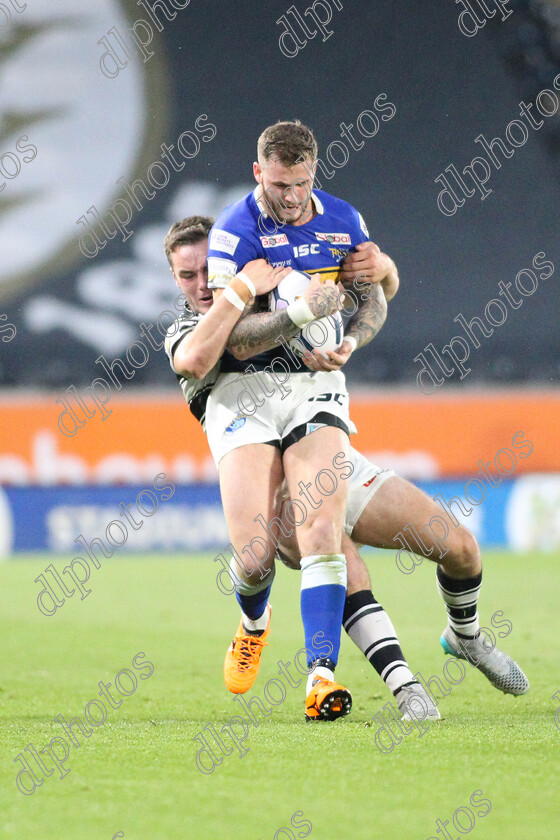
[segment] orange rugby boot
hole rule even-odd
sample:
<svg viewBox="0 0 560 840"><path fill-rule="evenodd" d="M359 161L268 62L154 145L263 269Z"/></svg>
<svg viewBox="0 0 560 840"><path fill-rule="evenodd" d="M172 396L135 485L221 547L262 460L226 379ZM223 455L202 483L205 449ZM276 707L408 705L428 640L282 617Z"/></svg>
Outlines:
<svg viewBox="0 0 560 840"><path fill-rule="evenodd" d="M233 640L226 654L224 665L224 681L229 691L235 694L243 694L251 688L257 676L260 664L260 659L263 647L269 645L266 641L270 631L270 620L271 608L269 603L266 608L268 612L268 621L266 629L260 636L246 633L241 620Z"/></svg>
<svg viewBox="0 0 560 840"><path fill-rule="evenodd" d="M306 699L306 721L334 720L349 714L352 706L352 699L351 694L344 686L317 675L313 681L312 688Z"/></svg>

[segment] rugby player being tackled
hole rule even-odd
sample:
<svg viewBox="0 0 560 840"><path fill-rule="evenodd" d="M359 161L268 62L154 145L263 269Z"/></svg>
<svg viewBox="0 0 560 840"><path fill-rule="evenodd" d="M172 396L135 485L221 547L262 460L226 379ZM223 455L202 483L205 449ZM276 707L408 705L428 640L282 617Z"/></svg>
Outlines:
<svg viewBox="0 0 560 840"><path fill-rule="evenodd" d="M313 188L317 144L310 130L298 122L281 122L267 128L259 138L253 171L257 184L255 190L225 210L216 221L210 236L208 254L209 285L217 301L222 294L245 310L232 332L221 362L220 376L207 403L207 433L211 451L217 464L225 516L234 550L244 556L237 593L242 609L242 622L225 663L226 682L233 691L240 689L241 674L257 673L238 658L248 631L267 633L270 614L268 603L272 574L263 576L263 570L272 569L276 545L269 531L255 539L255 522L260 515L269 524L277 515L276 491L285 477L290 498L306 498L306 515L296 519L298 544L301 552L301 613L310 673L307 683L307 718L335 718L350 712L352 694L333 678L338 658L347 582L346 560L342 545L349 482L339 481L330 494L315 502L309 490L319 472L349 457L349 433L355 430L349 416L349 397L341 368L353 351L371 341L385 322L387 306L380 281L399 283L394 263L370 241L361 215L348 203ZM322 369L311 371L286 347L286 341L318 317L338 312L340 292L334 282L347 273L354 279L358 274L369 287L346 326L346 336L335 357L332 352ZM313 281L302 296L280 312L260 312L257 306L245 309L246 299L235 301L228 285L245 264L257 258L312 274L319 273L323 282ZM267 396L256 411L244 410L243 393L261 388ZM279 370L288 380L286 388L279 388ZM319 639L321 650L313 653Z"/></svg>
<svg viewBox="0 0 560 840"><path fill-rule="evenodd" d="M192 412L204 425L206 401L220 373L220 358L229 339L229 333L241 316L241 310L222 297L214 309L208 288L206 259L208 234L213 220L203 217L192 217L172 226L166 238L165 249L177 284L186 297L185 314L170 328L166 344L166 351ZM442 638L445 650L476 665L498 689L520 695L528 690L527 680L514 661L495 649L489 651L478 634L477 596L482 578L478 548L473 536L461 526L451 532L447 552L438 565L438 587L447 607L448 625ZM408 667L389 617L373 596L366 566L349 539L343 543L349 569L343 619L345 629L392 691L404 716L440 718L437 707ZM377 547L399 549L393 537L409 522L419 534L422 527L439 509L427 495L390 471L377 468L351 449L352 474L350 478L345 530L359 542ZM261 651L269 629L254 629L245 615L233 642L238 654L237 666L241 679L233 685L231 675L226 675L227 686L237 692L248 690L256 675ZM274 274L266 263L257 260L244 268L260 291L272 286L285 276L280 268ZM286 525L282 531L282 560L299 569L299 550L294 540L285 539L295 530ZM421 544L412 543L411 547L417 554L433 559L439 547L426 538ZM268 586L275 570L273 566L266 582ZM275 313L267 319L278 318L282 313ZM276 346L275 340L270 340L269 347ZM211 317L202 317L211 310Z"/></svg>

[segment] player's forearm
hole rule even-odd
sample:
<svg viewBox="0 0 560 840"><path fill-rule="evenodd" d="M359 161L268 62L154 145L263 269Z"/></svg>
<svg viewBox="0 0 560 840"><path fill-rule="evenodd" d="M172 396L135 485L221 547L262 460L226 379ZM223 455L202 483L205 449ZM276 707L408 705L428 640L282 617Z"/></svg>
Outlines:
<svg viewBox="0 0 560 840"><path fill-rule="evenodd" d="M391 268L388 274L381 282L381 283L386 301L389 302L396 294L398 290L400 281L397 268L393 260L391 260Z"/></svg>
<svg viewBox="0 0 560 840"><path fill-rule="evenodd" d="M227 344L227 348L238 360L245 360L279 346L281 337L287 340L297 334L300 329L291 319L285 310L272 312L250 313L241 318L232 331Z"/></svg>
<svg viewBox="0 0 560 840"><path fill-rule="evenodd" d="M234 306L224 297L220 296L195 328L179 346L176 351L173 358L174 367L178 373L200 380L206 376L222 356L232 330L243 314L240 309Z"/></svg>
<svg viewBox="0 0 560 840"><path fill-rule="evenodd" d="M345 337L351 336L356 340L358 348L362 347L372 340L378 333L382 327L387 317L387 302L380 282L371 285L371 293L359 302L359 308L355 315L351 317L345 330Z"/></svg>

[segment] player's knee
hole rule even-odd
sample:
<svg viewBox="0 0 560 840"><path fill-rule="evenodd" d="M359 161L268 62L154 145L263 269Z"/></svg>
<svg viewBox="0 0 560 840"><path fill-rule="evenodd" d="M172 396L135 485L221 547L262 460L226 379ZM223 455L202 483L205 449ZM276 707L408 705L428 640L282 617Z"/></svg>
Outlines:
<svg viewBox="0 0 560 840"><path fill-rule="evenodd" d="M453 565L454 571L473 576L477 574L480 570L480 552L477 540L471 532L462 526L453 531L450 547L448 562Z"/></svg>
<svg viewBox="0 0 560 840"><path fill-rule="evenodd" d="M340 544L341 533L336 523L331 516L319 512L309 523L308 528L308 538L317 546L326 548L335 543Z"/></svg>
<svg viewBox="0 0 560 840"><path fill-rule="evenodd" d="M471 532L464 528L462 536L461 554L464 560L465 565L469 568L478 567L480 566L480 550L476 538Z"/></svg>
<svg viewBox="0 0 560 840"><path fill-rule="evenodd" d="M271 542L261 537L253 537L241 551L241 556L245 572L245 579L249 581L252 578L257 577L261 579L267 575L274 564L275 548Z"/></svg>

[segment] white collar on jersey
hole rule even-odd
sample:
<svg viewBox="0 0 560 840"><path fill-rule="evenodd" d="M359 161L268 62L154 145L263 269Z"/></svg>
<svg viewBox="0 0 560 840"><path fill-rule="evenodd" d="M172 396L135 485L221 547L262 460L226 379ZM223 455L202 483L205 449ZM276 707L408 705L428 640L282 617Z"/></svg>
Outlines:
<svg viewBox="0 0 560 840"><path fill-rule="evenodd" d="M268 213L264 203L258 196L258 191L262 188L258 184L253 193L256 203L264 218L268 218ZM315 210L319 214L324 214L324 208L321 201L317 195L312 191L311 201L312 200Z"/></svg>

